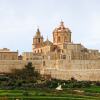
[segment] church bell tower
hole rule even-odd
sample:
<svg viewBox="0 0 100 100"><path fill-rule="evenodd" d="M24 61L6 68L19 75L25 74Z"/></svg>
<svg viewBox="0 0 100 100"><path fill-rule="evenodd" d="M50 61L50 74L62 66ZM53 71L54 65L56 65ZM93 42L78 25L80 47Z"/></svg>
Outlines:
<svg viewBox="0 0 100 100"><path fill-rule="evenodd" d="M33 49L36 48L38 48L42 46L43 44L43 36L41 36L41 33L38 27L36 34L33 38L33 42L32 46L33 44Z"/></svg>

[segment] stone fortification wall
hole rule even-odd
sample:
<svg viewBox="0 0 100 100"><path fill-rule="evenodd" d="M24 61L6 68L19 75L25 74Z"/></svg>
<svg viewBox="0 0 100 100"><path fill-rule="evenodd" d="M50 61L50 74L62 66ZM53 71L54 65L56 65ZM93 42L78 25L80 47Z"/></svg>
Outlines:
<svg viewBox="0 0 100 100"><path fill-rule="evenodd" d="M61 70L49 69L45 69L44 73L45 71L45 74L49 74L50 75L51 73L51 77L58 79L66 80L70 80L72 77L78 80L82 80L93 81L100 81L100 69L94 69L80 70Z"/></svg>
<svg viewBox="0 0 100 100"><path fill-rule="evenodd" d="M48 60L50 61L45 61L45 66L42 68L44 68L42 72L42 73L51 75L53 78L61 79L66 80L68 80L72 78L73 77L78 80L84 80L97 81L99 80L100 82L100 60L71 60L73 61L59 60L54 61L52 60L53 61Z"/></svg>
<svg viewBox="0 0 100 100"><path fill-rule="evenodd" d="M100 60L72 60L71 63L71 69L74 70L79 69L83 70L86 69L84 70L89 69L100 69Z"/></svg>
<svg viewBox="0 0 100 100"><path fill-rule="evenodd" d="M27 63L31 61L33 64L34 67L42 73L40 74L44 74L48 75L48 74L52 76L54 78L60 79L67 80L71 79L73 77L78 80L84 80L97 81L99 80L100 82L100 60L74 60L70 61L62 60L30 60L30 61L28 60L29 61L25 60L27 61L19 60L1 60L0 63L0 73L4 73L12 71L10 70L13 69L20 69L24 67Z"/></svg>
<svg viewBox="0 0 100 100"><path fill-rule="evenodd" d="M20 69L24 67L28 62L32 62L33 65L37 70L40 69L42 61L40 60L32 60L28 61L18 60L0 60L0 73L4 73L12 71L10 70L13 69Z"/></svg>

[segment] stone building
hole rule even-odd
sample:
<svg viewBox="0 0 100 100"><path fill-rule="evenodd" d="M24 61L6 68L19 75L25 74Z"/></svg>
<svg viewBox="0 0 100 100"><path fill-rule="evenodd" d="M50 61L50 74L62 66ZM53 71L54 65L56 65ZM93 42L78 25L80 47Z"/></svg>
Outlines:
<svg viewBox="0 0 100 100"><path fill-rule="evenodd" d="M48 38L45 42L43 39L43 36L41 36L41 31L40 33L39 29L38 29L35 36L34 35L33 42L33 54L41 55L43 59L42 58L42 62L41 69L40 70L41 74L51 75L52 77L60 79L64 79L66 80L72 78L70 77L74 77L79 80L100 80L100 78L98 78L100 75L100 73L97 75L95 70L98 70L99 73L100 67L100 52L97 50L88 49L81 44L80 43L78 44L72 42L71 39L71 32L69 28L64 26L64 23L61 21L60 25L58 27L54 29L53 34L53 42L49 41ZM85 73L87 75L84 75L84 71ZM37 35L38 32L39 35L38 35ZM93 78L94 77L96 78Z"/></svg>
<svg viewBox="0 0 100 100"><path fill-rule="evenodd" d="M0 60L18 60L18 51L10 51L9 49L5 48L1 49L0 50Z"/></svg>
<svg viewBox="0 0 100 100"><path fill-rule="evenodd" d="M88 49L81 44L76 44L71 41L71 33L70 29L65 27L63 22L61 22L59 27L55 28L53 32L53 42L49 41L48 38L45 42L43 39L43 35L42 37L41 34L38 28L35 37L34 35L33 42L33 53L36 54L41 54L45 56L50 56L51 59L53 59L56 57L51 57L55 55L57 56L56 59L65 59L69 60L67 59L72 60L72 59L79 60L93 60L100 59L100 52L98 50L94 50Z"/></svg>
<svg viewBox="0 0 100 100"><path fill-rule="evenodd" d="M18 56L18 52L13 52L7 49L1 49L0 52L0 71L1 73L5 72L9 72L11 69L16 68L20 69L24 67L28 62L32 62L34 67L43 75L49 75L54 78L65 80L68 80L72 78L73 77L78 80L85 80L96 81L100 81L100 54L99 50L95 50L89 49L83 46L82 44L78 43L77 44L72 42L71 35L71 30L67 27L65 27L64 22L61 21L59 26L54 29L52 33L53 37L53 42L48 39L45 41L39 29L37 29L37 31L34 37L33 38L32 48L32 52L24 52L23 51L22 56Z"/></svg>

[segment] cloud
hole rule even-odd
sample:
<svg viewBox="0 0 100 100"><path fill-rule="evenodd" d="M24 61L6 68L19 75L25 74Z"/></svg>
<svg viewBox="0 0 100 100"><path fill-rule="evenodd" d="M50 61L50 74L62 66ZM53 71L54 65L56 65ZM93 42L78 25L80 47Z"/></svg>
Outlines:
<svg viewBox="0 0 100 100"><path fill-rule="evenodd" d="M22 52L23 50L26 51L31 51L32 45L32 39L35 34L38 25L40 28L40 30L45 39L46 39L47 35L52 39L52 32L55 27L58 26L61 19L65 22L65 25L71 29L72 33L72 38L74 42L80 42L84 45L89 48L96 48L100 49L100 47L98 46L100 43L100 18L100 5L99 7L100 1L98 0L74 0L76 1L70 0L40 0L8 0L0 0L0 45L1 49L3 47L7 47L15 50L18 49Z"/></svg>

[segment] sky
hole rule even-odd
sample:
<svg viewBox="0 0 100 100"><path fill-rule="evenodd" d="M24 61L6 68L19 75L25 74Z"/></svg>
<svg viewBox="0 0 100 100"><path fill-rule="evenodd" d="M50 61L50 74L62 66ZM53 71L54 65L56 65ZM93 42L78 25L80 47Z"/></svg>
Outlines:
<svg viewBox="0 0 100 100"><path fill-rule="evenodd" d="M90 49L96 49L100 50L100 0L0 0L0 48L8 48L14 51L18 50L20 52L18 53L24 52L28 52L32 51L32 45L33 37L35 34L38 26L40 30L42 35L44 36L44 40L46 40L47 36L52 42L52 33L55 28L59 26L61 20L63 20L64 23L66 27L67 27L71 30L72 34L72 42L76 43L80 43L84 45L86 47Z"/></svg>

